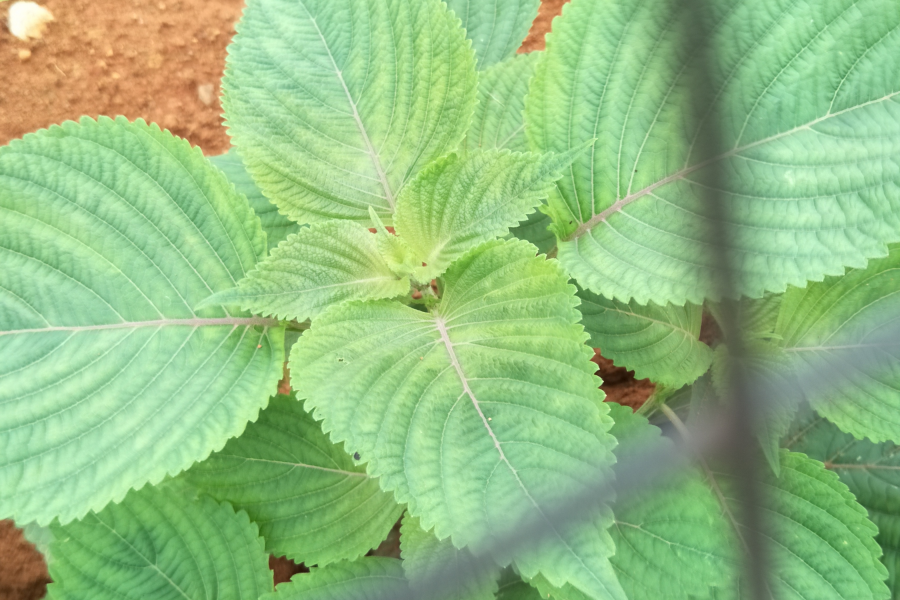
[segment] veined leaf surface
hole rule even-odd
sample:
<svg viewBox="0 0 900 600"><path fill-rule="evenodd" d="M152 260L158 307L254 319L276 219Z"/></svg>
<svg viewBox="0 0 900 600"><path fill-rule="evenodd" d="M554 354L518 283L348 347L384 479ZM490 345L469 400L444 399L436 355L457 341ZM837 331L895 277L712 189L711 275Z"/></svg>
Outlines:
<svg viewBox="0 0 900 600"><path fill-rule="evenodd" d="M535 247L521 241L487 243L455 262L442 279L442 299L430 314L392 301L341 304L323 313L291 351L291 369L298 382L297 395L304 398L333 440L366 457L369 474L380 476L380 483L441 539L451 536L455 547L469 546L477 555L491 542L492 532L505 532L529 519L548 519L562 500L586 491L584 486L609 472L614 441L606 432L611 425L601 396L575 306L574 290L556 263L535 256ZM625 598L607 560L613 549L606 529L612 521L608 510L598 501L597 511L566 523L550 535L512 555L498 555L500 562L513 558L522 574L530 578L541 571L555 586L569 582L597 598Z"/></svg>
<svg viewBox="0 0 900 600"><path fill-rule="evenodd" d="M53 524L52 561L49 568L53 583L48 586L48 597L55 600L119 600L123 598L144 598L156 600L255 600L273 589L272 573L268 567L268 558L257 529L244 512L235 512L228 504L220 504L209 498L192 499L171 488L147 487L139 491L132 491L121 504L112 504L99 513L90 513L82 520L63 526Z"/></svg>
<svg viewBox="0 0 900 600"><path fill-rule="evenodd" d="M463 27L475 50L479 69L483 69L512 56L521 45L538 13L540 0L448 0L447 4L461 20Z"/></svg>
<svg viewBox="0 0 900 600"><path fill-rule="evenodd" d="M713 350L699 339L702 311L700 306L689 304L682 307L669 304L663 307L653 304L641 305L634 301L628 303L612 300L579 288L578 295L582 301L580 309L584 326L591 337L590 345L600 348L604 357L612 359L616 365L635 371L637 378L649 378L656 382L676 388L689 384L709 369Z"/></svg>
<svg viewBox="0 0 900 600"><path fill-rule="evenodd" d="M523 112L528 85L534 73L540 52L534 52L527 54L514 56L490 67L478 74L478 99L470 128L466 137L465 144L468 150L483 149L505 149L524 152L529 150ZM556 245L556 236L547 228L551 223L549 216L538 210L530 214L525 222L511 229L512 236L534 243L543 254Z"/></svg>
<svg viewBox="0 0 900 600"><path fill-rule="evenodd" d="M194 310L203 297L236 284L267 251L258 218L225 177L185 141L143 123L104 119L97 122L87 119L33 134L0 149L0 262L0 494L0 516L45 524L57 516L64 523L124 497L127 491L183 470L238 435L266 404L282 373L283 329L274 321L216 307Z"/></svg>
<svg viewBox="0 0 900 600"><path fill-rule="evenodd" d="M468 150L508 149L513 151L524 152L529 150L525 129L523 112L528 85L533 75L540 53L533 52L528 54L514 56L488 68L479 74L477 88L477 101L471 125L466 135L465 145Z"/></svg>
<svg viewBox="0 0 900 600"><path fill-rule="evenodd" d="M365 557L352 562L345 561L324 567L311 569L310 573L296 575L290 582L278 586L275 593L262 596L260 600L381 600L393 598L407 594L408 587L400 560L381 557Z"/></svg>
<svg viewBox="0 0 900 600"><path fill-rule="evenodd" d="M784 444L792 450L805 453L811 457L823 461L828 469L838 474L842 482L847 485L859 503L868 510L869 517L877 526L879 531L876 539L884 552L882 560L888 571L888 583L894 598L900 591L900 447L890 442L876 444L866 440L858 440L807 409L796 421Z"/></svg>
<svg viewBox="0 0 900 600"><path fill-rule="evenodd" d="M555 23L526 100L526 128L533 150L561 152L596 137L592 151L577 159L550 198L561 263L583 286L617 300L681 304L717 297L720 278L718 256L727 250L735 272L733 293L754 297L842 272L845 266L864 267L866 259L886 255L885 243L900 240L900 6L893 0L713 0L699 16L675 1L615 0L574 0ZM714 221L708 213L703 194L716 185L726 223ZM698 47L696 19L704 19L710 53ZM712 230L727 227L726 249L712 244ZM707 140L721 138L721 149L708 149ZM693 91L709 83L708 97Z"/></svg>
<svg viewBox="0 0 900 600"><path fill-rule="evenodd" d="M490 561L478 560L466 549L456 549L449 539L439 540L431 533L422 530L418 519L407 514L404 518L401 530L401 553L404 571L414 593L419 597L431 600L493 600L498 587L497 583L501 569Z"/></svg>
<svg viewBox="0 0 900 600"><path fill-rule="evenodd" d="M794 372L801 378L806 397L817 411L847 432L876 441L900 440L900 335L890 332L900 324L900 245L891 245L889 257L870 261L866 268L850 270L844 277L830 277L801 289L792 288L784 295L776 329Z"/></svg>
<svg viewBox="0 0 900 600"><path fill-rule="evenodd" d="M270 251L292 233L298 232L301 226L279 213L276 206L265 197L250 176L236 150L233 148L225 154L209 157L210 161L225 173L229 180L235 185L236 189L247 197L251 207L260 219L263 229L267 236L267 246Z"/></svg>
<svg viewBox="0 0 900 600"><path fill-rule="evenodd" d="M874 539L877 529L867 517L865 510L835 474L827 471L823 464L802 454L783 450L780 457L781 471L779 478L767 472L759 481L764 504L763 516L767 528L769 568L769 590L774 598L813 598L825 600L881 600L891 596L884 582L887 572L879 560L881 551ZM739 499L733 477L719 473L715 475L733 515L740 515ZM723 597L745 597L736 591ZM736 529L743 535L744 525L739 524ZM739 572L740 564L734 567Z"/></svg>
<svg viewBox="0 0 900 600"><path fill-rule="evenodd" d="M223 104L230 132L254 180L283 213L301 223L337 218L369 222L368 206L372 206L388 225L401 187L429 162L456 148L468 128L475 99L474 56L456 17L438 0L251 0L246 9L229 52L223 84Z"/></svg>
<svg viewBox="0 0 900 600"><path fill-rule="evenodd" d="M340 447L331 443L299 401L291 396L275 396L270 404L239 438L231 440L222 450L186 472L184 479L218 500L226 501L247 512L260 529L270 553L310 565L323 565L344 559L355 559L380 543L400 517L403 507L395 503L392 496L380 490L378 483Z"/></svg>
<svg viewBox="0 0 900 600"><path fill-rule="evenodd" d="M545 197L564 167L570 163L577 151L561 155L538 155L505 151L472 151L461 157L453 154L437 161L423 171L404 190L400 196L394 221L397 233L425 264L417 278L421 281L428 281L440 275L455 260L479 244L508 233L510 227L524 220Z"/></svg>
<svg viewBox="0 0 900 600"><path fill-rule="evenodd" d="M652 487L614 503L615 522L611 531L617 550L611 560L629 600L686 600L692 596L701 597L707 595L711 586L719 586L728 581L728 571L736 556L735 548L736 536L728 531L729 525L722 513L722 508L703 477L694 470L656 483ZM611 404L611 415L616 422L611 432L619 443L615 451L617 460L671 444L656 427L627 407Z"/></svg>
<svg viewBox="0 0 900 600"><path fill-rule="evenodd" d="M394 274L377 248L376 237L360 224L346 221L332 221L310 225L291 235L277 247L233 288L218 293L204 300L203 305L236 304L257 314L272 315L282 319L294 319L302 321L317 315L331 304L351 300L390 298L409 292L409 280Z"/></svg>

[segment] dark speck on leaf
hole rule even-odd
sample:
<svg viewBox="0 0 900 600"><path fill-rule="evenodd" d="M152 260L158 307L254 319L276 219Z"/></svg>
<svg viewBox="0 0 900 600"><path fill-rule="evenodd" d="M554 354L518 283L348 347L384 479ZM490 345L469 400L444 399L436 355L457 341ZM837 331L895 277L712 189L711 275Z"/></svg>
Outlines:
<svg viewBox="0 0 900 600"><path fill-rule="evenodd" d="M357 452L356 451L353 455L354 460L359 461L361 458L359 453Z"/></svg>

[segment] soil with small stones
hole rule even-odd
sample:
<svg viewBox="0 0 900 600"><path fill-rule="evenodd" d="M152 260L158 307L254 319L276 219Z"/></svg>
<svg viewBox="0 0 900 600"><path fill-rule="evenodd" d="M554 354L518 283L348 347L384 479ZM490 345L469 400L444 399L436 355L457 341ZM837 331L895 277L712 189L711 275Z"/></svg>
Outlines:
<svg viewBox="0 0 900 600"><path fill-rule="evenodd" d="M218 88L228 45L243 6L242 0L41 0L55 16L43 38L25 43L12 36L5 26L0 26L0 146L29 132L83 116L118 115L155 122L214 156L227 150L231 146L222 122ZM0 521L0 600L36 600L43 597L49 577L42 557L10 521ZM635 380L633 375L599 356L595 357L608 399L636 408L654 389L648 380ZM567 0L543 0L539 14L520 51L543 50L545 34ZM277 584L306 569L281 557L269 560ZM399 531L396 527L386 541L372 553L385 556L399 556ZM288 389L287 380L280 388Z"/></svg>

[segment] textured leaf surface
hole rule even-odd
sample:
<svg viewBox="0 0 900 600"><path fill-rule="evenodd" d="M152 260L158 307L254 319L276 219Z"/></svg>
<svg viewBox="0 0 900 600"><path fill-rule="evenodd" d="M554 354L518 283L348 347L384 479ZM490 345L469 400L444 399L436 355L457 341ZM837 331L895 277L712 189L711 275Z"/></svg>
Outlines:
<svg viewBox="0 0 900 600"><path fill-rule="evenodd" d="M689 304L683 307L670 305L663 307L653 304L641 305L634 301L627 303L611 300L586 290L579 289L578 294L582 301L580 308L585 329L591 335L590 344L601 349L604 356L613 360L616 365L635 371L637 378L649 378L655 382L678 388L692 382L709 368L712 358L712 349L699 340L702 311L700 306Z"/></svg>
<svg viewBox="0 0 900 600"><path fill-rule="evenodd" d="M416 518L405 515L401 530L401 551L404 571L413 591L417 596L431 600L492 600L498 588L497 581L500 575L500 568L488 561L475 559L468 550L455 548L449 539L439 540L430 532L424 531Z"/></svg>
<svg viewBox="0 0 900 600"><path fill-rule="evenodd" d="M477 90L478 97L471 125L466 137L465 144L468 150L485 149L505 149L524 152L530 150L526 136L523 111L529 83L534 73L540 52L533 52L528 54L518 55L490 67L479 73ZM511 233L516 237L534 243L543 254L556 245L556 237L548 228L551 222L550 217L539 210L530 214L525 222L511 229Z"/></svg>
<svg viewBox="0 0 900 600"><path fill-rule="evenodd" d="M236 304L257 314L272 315L282 319L294 319L302 321L317 315L331 304L352 300L388 298L409 292L409 281L394 274L380 254L376 245L376 237L358 223L343 221L332 221L312 225L290 236L281 244L234 288L223 291L205 300L203 305Z"/></svg>
<svg viewBox="0 0 900 600"><path fill-rule="evenodd" d="M239 438L229 441L225 448L185 473L184 478L206 493L246 511L259 526L269 552L277 556L284 555L298 563L323 565L340 560L357 558L381 542L402 514L402 507L396 504L341 447L331 443L311 416L303 410L301 403L291 396L275 396L270 404Z"/></svg>
<svg viewBox="0 0 900 600"><path fill-rule="evenodd" d="M301 226L279 213L276 206L265 197L253 181L236 151L234 147L225 154L209 157L210 161L225 173L229 180L235 185L236 189L247 197L251 207L260 219L263 229L267 236L267 246L270 251L292 233L298 232Z"/></svg>
<svg viewBox="0 0 900 600"><path fill-rule="evenodd" d="M322 314L291 351L291 368L298 381L297 397L304 397L334 441L345 441L348 451L357 451L369 460L367 469L416 516L441 539L451 535L455 547L469 546L477 554L490 540L491 532L507 532L525 520L549 515L562 499L584 491L584 483L603 476L611 464L613 439L604 432L611 426L594 376L571 287L555 262L536 257L532 245L518 241L488 243L457 261L443 277L441 301L430 314L390 301L344 304ZM514 557L519 570L528 578L540 571L557 586L568 581L598 598L623 598L607 558L613 550L606 530L612 517L601 504L596 512L519 551Z"/></svg>
<svg viewBox="0 0 900 600"><path fill-rule="evenodd" d="M830 277L801 289L791 289L784 296L776 330L786 351L791 358L790 365L805 384L806 397L817 411L846 431L860 438L867 437L874 441L900 440L900 337L886 333L900 324L900 245L891 245L889 257L871 261L865 269L850 270L844 277ZM820 380L828 383L824 385L817 384Z"/></svg>
<svg viewBox="0 0 900 600"><path fill-rule="evenodd" d="M534 150L561 152L596 137L593 150L576 161L550 200L558 233L560 261L583 286L620 301L694 303L717 296L717 249L707 241L713 229L727 226L706 217L703 195L708 186L718 186L728 228L726 241L737 274L734 292L756 298L827 275L839 275L845 266L863 267L865 259L885 255L885 243L900 239L900 5L893 0L714 0L699 17L677 2L574 0L555 23L526 100L526 129ZM705 18L711 52L697 51L695 22ZM708 80L711 92L705 97L691 92ZM705 149L707 139L720 139L722 151Z"/></svg>
<svg viewBox="0 0 900 600"><path fill-rule="evenodd" d="M260 600L383 600L397 597L409 592L400 561L392 558L374 557L367 557L351 562L345 561L321 568L313 568L310 573L295 575L289 583L279 585L275 593L263 596Z"/></svg>
<svg viewBox="0 0 900 600"><path fill-rule="evenodd" d="M615 523L611 531L617 550L611 560L629 600L685 600L691 596L705 596L710 586L725 584L730 564L735 558L734 546L736 539L728 533L729 524L723 516L721 506L703 478L693 469L687 475L657 484L652 488L614 503ZM615 452L618 461L653 449L671 445L670 441L662 437L659 430L629 408L611 403L611 415L616 422L611 432L619 442Z"/></svg>
<svg viewBox="0 0 900 600"><path fill-rule="evenodd" d="M423 267L419 281L427 281L441 274L453 261L481 243L508 233L510 227L516 225L538 206L559 177L560 171L572 160L574 153L563 155L537 155L504 151L473 151L462 157L451 155L434 163L405 188L399 199L395 218L396 232L428 267Z"/></svg>
<svg viewBox="0 0 900 600"><path fill-rule="evenodd" d="M479 69L483 69L511 57L520 46L538 13L540 0L448 0L447 4L459 17L476 53Z"/></svg>
<svg viewBox="0 0 900 600"><path fill-rule="evenodd" d="M302 223L338 217L369 222L368 206L373 206L388 225L398 193L407 181L432 160L455 149L468 128L475 99L474 57L457 18L438 0L252 0L245 11L229 53L223 85L223 104L230 132L254 180L283 213Z"/></svg>
<svg viewBox="0 0 900 600"><path fill-rule="evenodd" d="M785 442L786 446L795 451L806 453L811 457L823 461L828 469L838 474L842 482L846 484L859 502L868 510L869 517L878 527L877 541L884 552L882 560L888 571L888 584L895 599L900 593L900 447L890 442L876 444L866 440L857 440L851 435L843 432L823 418L808 410L795 423Z"/></svg>
<svg viewBox="0 0 900 600"><path fill-rule="evenodd" d="M524 152L529 150L528 141L526 137L523 111L529 82L534 72L540 53L536 52L530 54L516 55L479 73L477 88L477 101L470 128L466 135L465 146L470 150L508 149L513 151Z"/></svg>
<svg viewBox="0 0 900 600"><path fill-rule="evenodd" d="M770 590L774 598L811 598L826 600L847 600L882 599L890 596L883 581L887 572L879 560L881 551L874 539L877 529L867 517L866 512L836 475L827 471L823 464L804 455L783 450L780 457L781 471L780 478L768 473L760 481L765 505L763 515L768 527ZM718 478L733 515L739 513L739 501L732 478L719 473Z"/></svg>
<svg viewBox="0 0 900 600"><path fill-rule="evenodd" d="M186 142L140 122L83 119L28 136L0 150L0 362L0 516L46 524L56 515L63 523L124 497L128 490L181 471L238 435L266 404L282 374L283 330L273 321L219 308L193 309L208 294L234 286L266 252L265 239L257 218L223 175Z"/></svg>
<svg viewBox="0 0 900 600"><path fill-rule="evenodd" d="M82 520L63 526L53 525L55 540L51 546L54 559L49 568L53 583L48 588L49 598L60 600L118 600L122 598L144 598L156 600L255 600L273 588L272 572L268 569L268 559L257 529L244 512L235 512L229 505L217 503L210 498L192 499L172 489L147 487L138 492L131 492L121 504L112 504L98 514L90 513Z"/></svg>

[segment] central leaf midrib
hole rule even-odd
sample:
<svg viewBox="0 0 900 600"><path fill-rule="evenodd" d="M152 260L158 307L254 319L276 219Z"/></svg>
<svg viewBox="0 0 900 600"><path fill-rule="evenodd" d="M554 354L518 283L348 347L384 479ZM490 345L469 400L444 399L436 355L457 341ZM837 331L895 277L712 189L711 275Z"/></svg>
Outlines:
<svg viewBox="0 0 900 600"><path fill-rule="evenodd" d="M9 330L0 331L0 336L16 334L41 333L64 331L76 333L86 331L93 331L140 328L145 327L187 326L196 328L206 326L254 326L275 327L281 323L277 319L254 317L239 318L231 317L217 318L166 319L142 321L129 321L108 324L72 326L52 326L40 328Z"/></svg>
<svg viewBox="0 0 900 600"><path fill-rule="evenodd" d="M243 456L232 454L219 454L220 457L239 459L245 461L279 465L285 466L289 466L293 468L302 468L332 473L340 475L352 476L368 478L367 472L355 472L298 462L294 462L269 459L265 459Z"/></svg>
<svg viewBox="0 0 900 600"><path fill-rule="evenodd" d="M628 194L588 220L582 223L569 235L562 240L567 242L576 240L613 215L621 211L626 206L639 199L668 184L685 179L688 175L717 162L734 156L749 149L772 142L804 130L809 130L816 125L834 117L874 104L887 101L900 94L900 90L888 94L880 98L872 100L832 113L830 112L823 116L806 123L774 135L741 146L735 147L728 151L700 162L692 166L684 168L632 194Z"/></svg>
<svg viewBox="0 0 900 600"><path fill-rule="evenodd" d="M449 358L463 387L464 393L468 395L472 403L482 420L483 424L493 441L502 461L509 469L526 498L530 501L540 516L550 527L553 532L566 548L592 578L600 584L604 589L608 589L606 583L599 579L595 573L586 565L581 557L569 544L530 493L516 470L505 455L499 441L482 410L476 397L468 384L468 379L456 354L453 343L450 339L445 322L442 317L435 315L434 320L435 326L448 353Z"/></svg>
<svg viewBox="0 0 900 600"><path fill-rule="evenodd" d="M352 115L366 146L366 152L369 156L378 175L384 191L391 213L395 210L394 194L387 179L386 173L382 165L359 114L356 103L353 98L325 38L315 19L302 1L300 4L306 12L318 35L333 67L336 76L344 92L352 111Z"/></svg>

